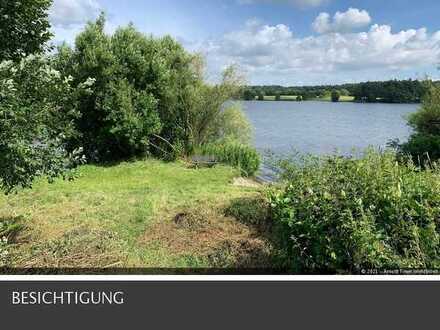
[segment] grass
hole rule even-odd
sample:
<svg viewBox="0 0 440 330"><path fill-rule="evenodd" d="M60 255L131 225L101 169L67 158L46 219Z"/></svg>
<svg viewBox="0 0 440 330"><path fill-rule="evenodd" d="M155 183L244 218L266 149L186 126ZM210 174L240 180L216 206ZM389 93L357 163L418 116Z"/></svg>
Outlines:
<svg viewBox="0 0 440 330"><path fill-rule="evenodd" d="M259 154L255 148L233 141L223 141L222 143L208 144L200 148L202 154L214 157L218 162L232 166L241 170L241 175L249 177L254 176L259 169L261 161Z"/></svg>
<svg viewBox="0 0 440 330"><path fill-rule="evenodd" d="M247 266L261 263L261 251L269 251L270 247L264 239L258 238L254 227L228 215L226 211L235 200L246 198L253 199L260 195L260 187L242 187L231 184L240 172L229 167L219 166L209 169L190 169L183 163L166 163L155 160L145 160L108 167L102 167L89 165L79 168L77 180L70 182L59 180L51 185L41 179L31 190L25 190L11 196L0 196L0 222L16 220L23 228L11 244L8 266L37 268L54 267L111 267L161 268L196 267L239 267L240 260L247 260ZM239 250L244 241L258 249L258 260L254 261L255 250L249 249Z"/></svg>
<svg viewBox="0 0 440 330"><path fill-rule="evenodd" d="M283 95L281 97L281 101L296 101L297 96ZM354 102L354 99L356 99L352 96L341 96L339 102ZM328 97L311 99L307 101L316 101L331 102L331 98L329 95ZM275 101L275 96L265 96L264 99L266 101Z"/></svg>

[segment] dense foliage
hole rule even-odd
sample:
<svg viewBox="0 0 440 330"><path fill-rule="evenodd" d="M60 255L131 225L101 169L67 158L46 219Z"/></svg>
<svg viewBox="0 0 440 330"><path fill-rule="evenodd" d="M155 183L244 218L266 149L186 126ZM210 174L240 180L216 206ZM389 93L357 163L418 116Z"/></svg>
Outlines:
<svg viewBox="0 0 440 330"><path fill-rule="evenodd" d="M312 99L330 97L333 91L338 93L342 96L354 96L356 101L361 102L407 103L419 103L426 90L424 84L417 80L391 80L380 82L369 82L354 84L311 86L294 87L272 86L250 86L245 89L242 95L243 100L253 100L260 95L277 96L275 95L298 96L303 100L308 100Z"/></svg>
<svg viewBox="0 0 440 330"><path fill-rule="evenodd" d="M224 71L220 83L213 85L204 83L202 79L204 72L203 62L199 60L196 72L199 77L198 83L186 86L182 100L186 118L184 126L187 133L187 142L190 152L204 144L213 142L229 137L239 137L242 133L245 140L249 137L250 126L238 105L231 104L229 101L240 94L243 79L234 67L230 67Z"/></svg>
<svg viewBox="0 0 440 330"><path fill-rule="evenodd" d="M409 119L409 123L412 128L418 133L426 135L440 135L440 87L436 87L431 83L427 82L428 86L429 86L426 95L423 99L422 106L419 111L411 115Z"/></svg>
<svg viewBox="0 0 440 330"><path fill-rule="evenodd" d="M440 159L440 88L431 82L426 82L426 90L427 90L423 99L421 108L416 112L411 114L408 121L414 132L406 143L399 145L398 142L394 144L402 155L411 155L416 163L423 165L427 162L429 162Z"/></svg>
<svg viewBox="0 0 440 330"><path fill-rule="evenodd" d="M226 140L226 141L202 145L199 151L204 155L208 155L214 157L218 161L222 163L228 164L241 170L243 175L248 176L253 176L259 169L261 160L258 152L253 147L234 141Z"/></svg>
<svg viewBox="0 0 440 330"><path fill-rule="evenodd" d="M339 157L333 157L322 159L312 158L282 161L283 177L287 182L286 189L272 194L271 202L274 219L281 229L281 238L289 266L298 270L309 272L334 272L338 271L353 272L361 269L434 268L440 267L440 222L440 168L435 164L425 171L421 171L409 161L404 164L398 164L393 153L380 154L369 150L362 159L350 159Z"/></svg>
<svg viewBox="0 0 440 330"><path fill-rule="evenodd" d="M427 163L440 159L440 136L436 135L413 134L408 141L396 147L403 156L407 155L411 155L415 163L419 164L423 166Z"/></svg>
<svg viewBox="0 0 440 330"><path fill-rule="evenodd" d="M250 88L247 88L243 90L242 99L248 101L255 100L257 96L257 94L254 89Z"/></svg>
<svg viewBox="0 0 440 330"><path fill-rule="evenodd" d="M75 135L72 120L76 118L75 103L78 94L86 92L86 87L83 83L78 90L71 88L69 79L61 77L60 73L52 68L49 62L42 57L32 55L24 58L17 64L11 61L5 61L0 64L0 189L8 192L17 187L30 187L35 176L46 175L52 178L64 172L64 170L72 165L73 158L77 156L75 153L70 155L66 152L64 143L66 139Z"/></svg>
<svg viewBox="0 0 440 330"><path fill-rule="evenodd" d="M131 25L119 28L111 36L105 33L105 18L102 14L97 21L88 23L84 31L78 35L73 48L63 44L53 56L45 54L25 56L29 53L43 53L47 47L46 42L50 37L47 11L52 1L40 0L10 1L0 8L1 17L0 26L1 32L0 59L12 59L1 63L0 90L0 161L0 181L2 189L8 191L18 186L29 187L35 177L40 175L57 176L72 164L71 157L81 150L88 161L111 161L149 154L173 159L184 153L190 153L200 145L230 138L248 144L251 137L250 126L238 107L224 108L225 102L239 95L242 80L233 68L226 70L220 83L215 85L206 84L204 80L203 62L200 56L186 52L182 46L170 37L156 38L142 34Z"/></svg>
<svg viewBox="0 0 440 330"><path fill-rule="evenodd" d="M51 34L49 30L50 26L48 19L48 10L53 0L22 0L18 1L2 0L0 7L0 62L4 60L12 60L17 61L22 57L28 55L42 52L45 48L45 43L51 38Z"/></svg>
<svg viewBox="0 0 440 330"><path fill-rule="evenodd" d="M422 82L415 80L406 80L402 81L394 80L383 82L368 82L357 85L352 93L356 101L369 102L401 103L416 103L420 102L426 90Z"/></svg>
<svg viewBox="0 0 440 330"><path fill-rule="evenodd" d="M104 161L125 158L151 152L152 145L156 147L155 151L162 151L162 142L167 140L167 145L185 139L183 108L181 101L182 90L197 79L191 69L192 55L188 54L179 44L169 37L157 39L141 34L132 25L118 29L111 37L104 32L105 19L102 15L96 22L88 24L85 30L77 36L74 50L65 45L59 51L56 57L57 67L66 76L73 75L75 85L88 78L94 79L93 93L81 99L78 109L81 115L75 123L80 134L77 139L72 140L70 144L72 148L81 146L90 161ZM155 135L160 135L162 139L156 140Z"/></svg>
<svg viewBox="0 0 440 330"><path fill-rule="evenodd" d="M72 122L77 116L75 109L76 100L82 93L86 93L89 84L77 84L77 88L72 88L70 77L62 77L58 71L54 70L51 62L43 54L48 48L46 42L52 37L49 31L48 10L53 1L50 0L24 0L20 1L3 1L0 7L0 189L7 193L18 187L30 187L35 177L45 174L50 179L60 175L65 175L67 170L81 160L78 150L72 149L70 153L65 149L65 141L76 134Z"/></svg>
<svg viewBox="0 0 440 330"><path fill-rule="evenodd" d="M75 123L80 134L77 139L71 141L71 148L83 147L88 159L92 161L108 161L144 155L148 153L168 158L174 158L182 153L189 153L196 147L223 133L219 124L225 119L222 113L224 103L239 93L240 87L239 77L232 68L225 71L221 82L213 86L204 82L203 62L199 56L186 52L181 45L170 37L156 38L142 34L131 25L117 29L113 35L107 35L104 30L105 26L105 19L102 15L96 22L88 24L85 30L78 35L73 49L66 46L61 47L56 57L57 66L64 74L73 76L75 85L89 77L94 79L93 93L82 99L78 109L81 116Z"/></svg>

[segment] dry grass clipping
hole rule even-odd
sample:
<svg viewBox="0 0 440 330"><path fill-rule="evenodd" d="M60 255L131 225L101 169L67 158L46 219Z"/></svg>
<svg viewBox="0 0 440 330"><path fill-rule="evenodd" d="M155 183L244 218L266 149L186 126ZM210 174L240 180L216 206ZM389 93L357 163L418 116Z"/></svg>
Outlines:
<svg viewBox="0 0 440 330"><path fill-rule="evenodd" d="M261 236L256 228L239 222L235 218L224 216L224 211L214 209L201 205L197 210L191 209L180 212L173 217L150 227L142 239L142 244L157 244L176 255L195 255L206 259L211 267L220 268L261 268L270 267L271 244Z"/></svg>

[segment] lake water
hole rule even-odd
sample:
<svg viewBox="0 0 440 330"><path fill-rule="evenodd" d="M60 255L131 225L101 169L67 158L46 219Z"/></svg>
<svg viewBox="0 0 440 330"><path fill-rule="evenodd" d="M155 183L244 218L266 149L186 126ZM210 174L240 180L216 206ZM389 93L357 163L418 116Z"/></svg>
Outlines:
<svg viewBox="0 0 440 330"><path fill-rule="evenodd" d="M420 105L412 104L378 104L315 102L311 101L303 102L268 102L251 101L242 103L244 111L255 128L255 145L261 151L268 149L276 153L288 153L294 149L301 152L316 154L331 154L337 150L344 154L350 153L353 148L363 149L369 146L385 147L389 140L399 138L402 142L408 139L411 130L406 123L405 116L417 110Z"/></svg>
<svg viewBox="0 0 440 330"><path fill-rule="evenodd" d="M263 153L268 150L281 155L290 153L295 150L304 153L319 155L331 154L336 152L347 155L352 153L353 149L360 150L370 146L385 148L388 141L398 138L402 141L406 141L412 130L407 126L405 116L417 110L420 105L414 104L378 104L315 102L311 101L303 102L270 102L248 101L242 103L245 113L255 128L255 145L259 151Z"/></svg>

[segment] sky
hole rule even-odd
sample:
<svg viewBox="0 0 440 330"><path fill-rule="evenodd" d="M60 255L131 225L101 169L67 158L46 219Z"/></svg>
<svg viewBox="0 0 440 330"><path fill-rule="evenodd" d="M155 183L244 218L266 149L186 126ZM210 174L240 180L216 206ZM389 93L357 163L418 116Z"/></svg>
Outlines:
<svg viewBox="0 0 440 330"><path fill-rule="evenodd" d="M440 78L438 67L440 63L440 1L434 0L223 0L54 0L50 15L55 43L65 41L72 44L76 34L82 30L86 22L96 18L102 10L108 15L107 32L112 33L117 27L132 22L140 31L157 36L170 35L180 41L189 51L202 53L206 57L208 79L215 80L228 65L236 65L244 72L250 84L281 85L288 86L334 84L375 80Z"/></svg>

